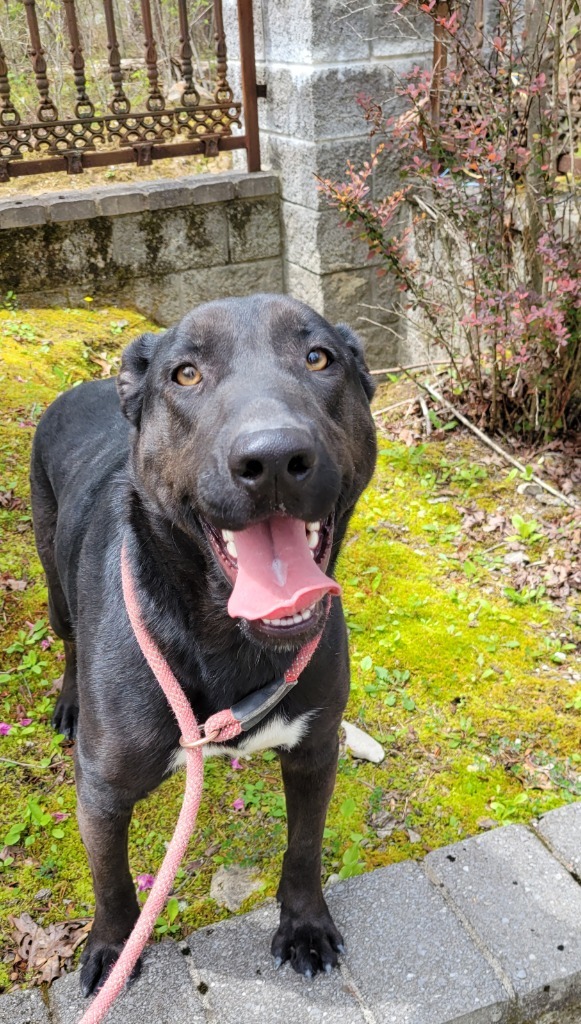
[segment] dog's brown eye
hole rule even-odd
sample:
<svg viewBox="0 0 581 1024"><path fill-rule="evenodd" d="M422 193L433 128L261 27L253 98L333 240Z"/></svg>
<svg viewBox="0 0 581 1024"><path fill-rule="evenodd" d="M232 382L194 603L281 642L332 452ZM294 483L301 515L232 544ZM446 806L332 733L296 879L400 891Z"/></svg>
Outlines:
<svg viewBox="0 0 581 1024"><path fill-rule="evenodd" d="M190 364L185 364L187 365L180 366L174 374L174 380L182 386L190 386L198 384L202 378L200 371L194 366Z"/></svg>
<svg viewBox="0 0 581 1024"><path fill-rule="evenodd" d="M306 358L307 366L309 370L316 371L322 370L326 368L330 362L328 354L322 349L313 349L308 354Z"/></svg>

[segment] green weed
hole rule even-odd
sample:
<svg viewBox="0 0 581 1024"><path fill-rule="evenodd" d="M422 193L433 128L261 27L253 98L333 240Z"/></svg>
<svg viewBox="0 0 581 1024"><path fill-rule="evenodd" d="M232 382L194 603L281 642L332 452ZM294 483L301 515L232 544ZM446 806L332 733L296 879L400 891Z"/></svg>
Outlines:
<svg viewBox="0 0 581 1024"><path fill-rule="evenodd" d="M534 520L528 522L519 514L514 514L511 518L511 522L516 531L515 535L508 538L512 541L520 540L530 544L536 543L542 539L543 536L540 525Z"/></svg>

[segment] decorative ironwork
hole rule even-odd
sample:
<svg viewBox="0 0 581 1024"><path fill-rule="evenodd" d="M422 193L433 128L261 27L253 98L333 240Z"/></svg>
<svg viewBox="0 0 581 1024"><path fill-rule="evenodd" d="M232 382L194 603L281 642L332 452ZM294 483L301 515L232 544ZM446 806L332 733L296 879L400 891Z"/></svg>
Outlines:
<svg viewBox="0 0 581 1024"><path fill-rule="evenodd" d="M0 46L0 180L5 180L12 174L38 173L47 168L79 174L86 166L102 166L108 163L135 161L140 167L172 154L172 145L179 154L203 152L208 156L217 156L221 149L247 148L252 169L259 167L256 109L257 86L255 77L251 2L242 4L244 25L240 24L241 54L243 70L246 134L233 136L233 126L241 126L241 102L235 101L227 77L226 41L220 0L214 0L216 55L216 84L213 98L202 102L194 80L192 47L186 0L178 0L177 13L179 20L179 65L184 87L178 106L168 105L160 88L156 40L153 27L151 0L141 0L147 82L146 110L134 110L125 87L113 0L102 0L107 38L107 60L112 89L108 112L98 111L88 92L81 29L77 14L76 0L63 0L70 46L72 75L75 91L74 113L60 118L52 97L46 58L41 39L35 0L24 0L29 38L29 50L39 99L36 119L28 122L22 119L12 100L6 57Z"/></svg>
<svg viewBox="0 0 581 1024"><path fill-rule="evenodd" d="M0 43L0 125L5 126L17 126L20 122L20 116L11 101L11 96L10 87L8 79L8 68L3 50Z"/></svg>
<svg viewBox="0 0 581 1024"><path fill-rule="evenodd" d="M47 67L44 51L41 42L35 3L35 0L24 0L30 40L29 54L31 58L37 86L41 101L37 110L38 117L42 121L58 121L58 111L49 94L49 82L47 76Z"/></svg>
<svg viewBox="0 0 581 1024"><path fill-rule="evenodd" d="M123 89L123 76L121 70L119 45L117 39L113 6L112 0L103 0L108 42L110 74L114 90L114 94L110 104L111 111L118 116L129 114L131 107L130 102Z"/></svg>
<svg viewBox="0 0 581 1024"><path fill-rule="evenodd" d="M200 97L193 81L192 54L192 49L190 41L188 20L186 4L186 0L178 0L178 9L180 28L180 60L182 76L185 83L185 88L182 97L182 102L186 107L198 105Z"/></svg>
<svg viewBox="0 0 581 1024"><path fill-rule="evenodd" d="M122 115L109 115L85 119L61 121L49 125L46 121L30 124L20 124L17 129L11 126L0 128L0 158L16 159L27 152L45 152L55 155L71 150L81 151L94 148L96 142L133 146L140 143L155 143L182 135L191 140L209 137L224 137L231 134L232 125L240 123L240 104L221 104L182 107Z"/></svg>
<svg viewBox="0 0 581 1024"><path fill-rule="evenodd" d="M94 113L94 106L87 96L86 90L85 67L75 8L75 0L63 0L64 4L70 40L71 59L77 96L75 111L76 116L80 118L92 117Z"/></svg>
<svg viewBox="0 0 581 1024"><path fill-rule="evenodd" d="M21 124L16 128L8 128L0 129L0 158L13 160L22 157L25 153L44 152L54 155L63 154L70 151L80 151L94 148L96 140L105 143L106 137L103 125L99 123L100 119L88 122L82 122L77 120L61 121L50 123L46 121L29 124Z"/></svg>
<svg viewBox="0 0 581 1024"><path fill-rule="evenodd" d="M214 0L215 38L216 44L217 66L217 85L215 93L215 98L218 103L225 102L231 102L233 95L227 80L227 57L226 40L224 28L221 0Z"/></svg>
<svg viewBox="0 0 581 1024"><path fill-rule="evenodd" d="M150 0L141 0L141 6L145 38L145 57L147 73L150 85L149 95L146 104L148 111L164 110L164 99L159 89L158 81L157 52L153 29Z"/></svg>

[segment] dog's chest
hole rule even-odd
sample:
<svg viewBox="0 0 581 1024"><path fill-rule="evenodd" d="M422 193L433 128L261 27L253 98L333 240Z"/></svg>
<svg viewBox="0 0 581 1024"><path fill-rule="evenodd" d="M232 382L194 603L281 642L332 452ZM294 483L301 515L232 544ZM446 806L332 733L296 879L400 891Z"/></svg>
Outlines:
<svg viewBox="0 0 581 1024"><path fill-rule="evenodd" d="M273 716L265 725L255 728L247 735L243 735L236 746L227 744L207 744L202 748L205 757L212 756L247 756L253 753L267 749L281 748L289 750L298 745L308 732L310 720L314 712L307 712L289 721L281 714ZM173 762L174 770L184 766L186 762L186 752L180 747L176 752Z"/></svg>

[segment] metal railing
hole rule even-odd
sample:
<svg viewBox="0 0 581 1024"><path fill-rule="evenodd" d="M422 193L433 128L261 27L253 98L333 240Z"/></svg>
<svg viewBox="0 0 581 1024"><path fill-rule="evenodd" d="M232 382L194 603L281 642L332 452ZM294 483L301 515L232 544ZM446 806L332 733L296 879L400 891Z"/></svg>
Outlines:
<svg viewBox="0 0 581 1024"><path fill-rule="evenodd" d="M19 101L11 84L10 65L0 43L0 182L22 175L62 171L75 175L86 168L133 162L142 167L157 159L198 154L213 158L223 151L245 148L249 171L260 170L260 162L252 0L237 0L241 69L242 101L235 99L227 77L227 53L221 0L213 0L215 56L212 94L201 96L194 77L188 7L188 0L177 0L179 55L171 62L180 69L182 91L177 105L171 105L161 90L151 0L140 0L141 26L143 31L147 96L134 109L126 87L113 0L101 0L107 36L107 73L110 80L107 110L98 111L98 104L89 96L84 54L76 0L62 0L70 52L70 65L75 97L71 115L60 117L53 95L39 23L36 0L22 0L28 35L28 50L37 98L35 116L26 118L19 110ZM245 133L233 135L233 126L240 126L243 115Z"/></svg>

